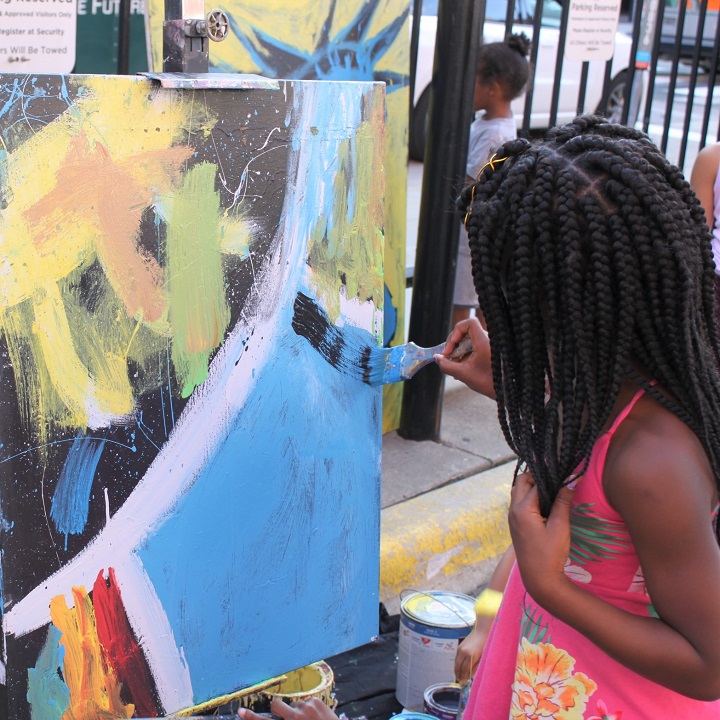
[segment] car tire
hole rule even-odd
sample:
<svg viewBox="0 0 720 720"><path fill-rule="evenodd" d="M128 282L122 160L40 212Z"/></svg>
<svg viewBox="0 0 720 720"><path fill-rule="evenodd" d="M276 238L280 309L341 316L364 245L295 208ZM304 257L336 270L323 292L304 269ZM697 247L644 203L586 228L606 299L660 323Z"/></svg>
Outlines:
<svg viewBox="0 0 720 720"><path fill-rule="evenodd" d="M413 110L409 131L409 155L410 159L422 162L424 159L426 139L426 133L429 109L430 95L430 86L427 86L419 98Z"/></svg>
<svg viewBox="0 0 720 720"><path fill-rule="evenodd" d="M595 112L604 116L612 122L621 123L623 112L627 98L627 88L628 72L625 69L612 79L602 100Z"/></svg>

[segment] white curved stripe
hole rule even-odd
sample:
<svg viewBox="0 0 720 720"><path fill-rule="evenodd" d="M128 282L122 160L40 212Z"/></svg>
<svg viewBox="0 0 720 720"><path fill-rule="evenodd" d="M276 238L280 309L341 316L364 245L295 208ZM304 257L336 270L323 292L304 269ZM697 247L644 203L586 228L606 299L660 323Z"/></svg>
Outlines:
<svg viewBox="0 0 720 720"><path fill-rule="evenodd" d="M124 608L130 621L134 633L143 651L155 683L162 707L168 712L192 706L194 702L190 674L182 649L178 649L173 632L162 604L138 556L134 552L126 555L121 566L115 567L116 577L121 590Z"/></svg>

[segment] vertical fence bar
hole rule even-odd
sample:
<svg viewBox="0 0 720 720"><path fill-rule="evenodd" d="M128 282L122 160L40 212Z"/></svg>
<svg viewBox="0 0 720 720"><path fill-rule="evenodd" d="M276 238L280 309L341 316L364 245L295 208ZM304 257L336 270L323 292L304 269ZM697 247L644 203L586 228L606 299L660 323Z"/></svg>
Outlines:
<svg viewBox="0 0 720 720"><path fill-rule="evenodd" d="M648 82L648 92L645 104L642 126L643 131L647 133L649 130L652 108L652 104L657 73L657 67L659 52L661 33L665 6L663 1L661 0L658 6L657 20L655 20L654 33L652 43L652 52L650 60L650 72ZM654 0L645 0L645 4L650 4ZM649 21L648 26L648 33L650 30L651 24Z"/></svg>
<svg viewBox="0 0 720 720"><path fill-rule="evenodd" d="M513 21L515 14L515 0L510 0L507 4L506 16L505 21L505 35L512 33L513 27Z"/></svg>
<svg viewBox="0 0 720 720"><path fill-rule="evenodd" d="M580 82L578 91L577 110L578 114L582 114L584 110L588 76L589 64L588 60L582 63Z"/></svg>
<svg viewBox="0 0 720 720"><path fill-rule="evenodd" d="M536 72L539 49L539 43L541 23L543 8L544 4L543 0L537 0L533 22L533 36L531 48L530 63L530 75L527 86L525 100L522 128L522 136L527 137L530 132L530 125L534 91L534 84Z"/></svg>
<svg viewBox="0 0 720 720"><path fill-rule="evenodd" d="M694 95L696 87L701 47L703 39L707 8L707 2L700 3L700 12L698 20L696 42L693 53L692 60L692 65L688 89L688 93L685 111L683 127L683 131L678 162L678 167L683 168L687 151L688 139L694 103Z"/></svg>
<svg viewBox="0 0 720 720"><path fill-rule="evenodd" d="M130 5L132 0L120 0L119 6L118 49L117 74L121 75L125 75L129 74L129 56L131 21Z"/></svg>
<svg viewBox="0 0 720 720"><path fill-rule="evenodd" d="M559 102L559 97L561 86L561 80L567 32L569 9L569 4L563 4L561 12L561 20L555 68L555 75L554 79L549 121L549 126L552 127L556 125Z"/></svg>
<svg viewBox="0 0 720 720"><path fill-rule="evenodd" d="M663 153L667 153L669 134L672 116L672 109L674 102L674 98L677 81L677 77L683 34L686 11L686 5L683 1L679 6L678 21L672 60L672 69L671 69L663 128L663 132L660 146Z"/></svg>
<svg viewBox="0 0 720 720"><path fill-rule="evenodd" d="M607 115L607 108L608 92L612 78L612 58L606 62L604 74L603 87L603 92L602 96L603 100L603 112Z"/></svg>
<svg viewBox="0 0 720 720"><path fill-rule="evenodd" d="M636 12L633 21L633 29L631 49L627 80L624 100L621 117L622 124L634 126L637 119L642 91L642 72L639 68L638 55L638 48L640 36L641 16L642 12ZM608 62L612 64L612 57Z"/></svg>
<svg viewBox="0 0 720 720"><path fill-rule="evenodd" d="M704 108L702 129L699 149L701 149L706 145L712 107L712 103L714 92L714 88L717 76L717 65L720 58L720 17L716 17L716 26L714 38L713 51L711 55L711 63L707 83L707 94ZM720 131L716 136L716 141L720 136Z"/></svg>
<svg viewBox="0 0 720 720"><path fill-rule="evenodd" d="M410 66L409 89L409 128L411 128L413 123L413 114L418 51L419 47L419 34L423 0L413 0L413 21L411 30L410 45Z"/></svg>
<svg viewBox="0 0 720 720"><path fill-rule="evenodd" d="M437 33L419 221L413 293L409 327L409 339L421 346L435 345L447 337L451 312L458 242L459 222L452 202L464 180L469 128L471 122L476 53L481 30L480 20L484 15L484 0L453 0L438 4ZM436 365L432 364L405 384L398 435L407 439L420 440L436 440L439 434L444 380Z"/></svg>

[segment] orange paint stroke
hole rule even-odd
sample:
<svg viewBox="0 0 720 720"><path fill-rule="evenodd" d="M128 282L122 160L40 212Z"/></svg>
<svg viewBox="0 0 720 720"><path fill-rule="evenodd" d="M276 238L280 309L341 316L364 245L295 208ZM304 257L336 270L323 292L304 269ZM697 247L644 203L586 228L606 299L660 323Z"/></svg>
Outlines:
<svg viewBox="0 0 720 720"><path fill-rule="evenodd" d="M163 284L163 272L158 262L138 245L143 211L152 205L158 196L169 192L179 177L183 164L194 152L193 148L182 146L146 152L119 162L114 161L101 143L90 144L85 134L78 134L72 140L66 157L56 174L57 186L24 212L37 252L50 253L52 244L63 242L64 237L72 233L74 225L91 223L97 232L94 238L96 252L110 283L125 307L129 317L140 317L149 322L161 319L166 309L167 299Z"/></svg>
<svg viewBox="0 0 720 720"><path fill-rule="evenodd" d="M106 720L132 717L135 709L133 705L123 703L120 697L121 686L112 668L108 668L104 660L99 642L93 605L85 589L81 587L73 587L74 608L68 608L64 596L57 596L49 603L52 622L63 633L60 643L65 649L63 664L63 677L70 691L70 706L63 716L63 720Z"/></svg>

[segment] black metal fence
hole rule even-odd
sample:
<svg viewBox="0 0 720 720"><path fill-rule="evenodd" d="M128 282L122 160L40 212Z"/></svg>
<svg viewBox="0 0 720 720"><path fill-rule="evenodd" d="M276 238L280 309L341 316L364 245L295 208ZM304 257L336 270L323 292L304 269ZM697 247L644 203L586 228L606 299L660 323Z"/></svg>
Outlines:
<svg viewBox="0 0 720 720"><path fill-rule="evenodd" d="M533 38L531 54L531 77L524 97L519 134L530 135L584 112L600 112L616 121L644 129L668 157L689 176L697 152L707 144L720 140L720 100L717 87L720 41L719 0L638 0L622 18L613 56L605 62L567 62L565 54L569 9L567 0L508 0L503 7L504 18L493 17L501 0L462 0L461 4L473 3L486 42L492 24L496 35L529 30ZM442 276L414 277L409 340L432 345L449 329L449 301L454 274L456 225L446 222L440 236L433 236L434 249L449 248ZM429 372L422 386L406 383L400 434L413 439L438 438L442 404L442 381L437 373ZM461 118L444 108L434 110L435 136L442 143L441 120L453 125L453 133L466 132L470 118ZM425 174L448 174L441 147L433 147L432 136L425 148ZM452 211L447 207L438 207L438 187L431 197L423 186L420 219ZM414 67L421 50L418 38L420 23L414 23L411 47L411 89L415 89ZM429 267L433 261L422 254L432 252L429 242L419 242L415 268ZM444 105L453 101L439 87L443 78L436 70L426 92L440 94ZM442 5L460 0L432 0L438 16L456 14ZM423 0L413 0L413 16L421 17ZM421 103L411 108L411 128L425 128L412 114ZM444 198L450 197L451 181L446 177ZM446 54L443 48L435 49L436 62ZM454 42L451 33L437 42ZM466 108L467 97L456 103ZM474 51L473 43L466 43L466 48Z"/></svg>
<svg viewBox="0 0 720 720"><path fill-rule="evenodd" d="M504 33L525 32L534 38L530 57L532 71L521 111L521 132L527 135L566 121L572 114L600 111L616 121L637 126L649 133L671 161L688 171L699 148L720 138L720 107L717 88L720 53L719 0L638 0L632 5L624 4L614 57L603 65L585 62L579 67L565 58L565 42L568 28L569 2L556 0L479 0L475 3L484 22L484 38L493 39L492 27L504 22ZM413 0L413 17L420 17L424 7L436 8L446 0ZM411 67L415 68L415 59L422 50L417 43L418 26L414 26ZM411 128L417 127L411 107ZM597 87L602 87L602 96L598 102ZM553 81L548 85L548 67ZM411 77L411 89L414 85L414 73Z"/></svg>

